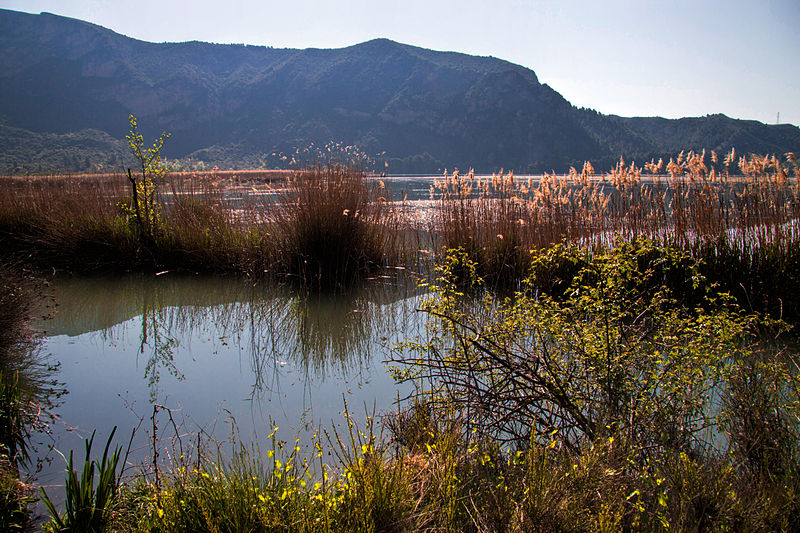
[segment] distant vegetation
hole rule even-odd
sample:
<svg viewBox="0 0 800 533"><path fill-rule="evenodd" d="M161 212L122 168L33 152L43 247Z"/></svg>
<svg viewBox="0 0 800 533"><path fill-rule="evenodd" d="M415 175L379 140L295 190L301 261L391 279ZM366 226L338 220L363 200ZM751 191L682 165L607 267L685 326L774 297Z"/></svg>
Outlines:
<svg viewBox="0 0 800 533"><path fill-rule="evenodd" d="M0 174L13 175L35 175L58 174L69 172L99 172L120 171L128 158L125 143L97 130L86 130L78 132L60 134L50 133L37 133L0 124Z"/></svg>

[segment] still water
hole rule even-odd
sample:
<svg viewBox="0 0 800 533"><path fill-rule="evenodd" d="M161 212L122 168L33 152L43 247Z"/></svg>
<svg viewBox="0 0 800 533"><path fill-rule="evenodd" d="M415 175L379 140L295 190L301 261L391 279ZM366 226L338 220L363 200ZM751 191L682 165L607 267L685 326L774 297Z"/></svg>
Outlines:
<svg viewBox="0 0 800 533"><path fill-rule="evenodd" d="M186 277L167 273L161 276L133 275L124 277L60 278L50 284L54 304L51 318L41 325L45 332L43 351L60 365L54 376L67 392L56 409L51 443L65 454L74 448L77 460L83 458L83 440L96 430L97 454L114 426L118 427L115 442L125 448L135 428L128 463L141 464L152 458L154 425L162 463L180 447L191 450L198 436L224 443L235 430L243 442L253 442L263 447L273 426L279 426L278 437L292 443L297 436L306 446L314 429L341 422L345 401L352 415L392 412L398 399L410 391L394 382L385 364L393 344L418 333L426 318L416 311L421 296L413 281L381 280L342 296L303 295L289 289L233 277ZM53 453L55 458L38 477L42 485L63 484L64 461Z"/></svg>

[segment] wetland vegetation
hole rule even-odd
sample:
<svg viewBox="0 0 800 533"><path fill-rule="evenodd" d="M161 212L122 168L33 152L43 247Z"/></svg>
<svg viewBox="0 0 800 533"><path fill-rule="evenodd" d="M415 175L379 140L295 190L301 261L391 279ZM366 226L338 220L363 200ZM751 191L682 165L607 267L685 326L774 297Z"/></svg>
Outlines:
<svg viewBox="0 0 800 533"><path fill-rule="evenodd" d="M222 444L202 438L159 462L157 444L135 474L119 475L114 444L107 446L106 460L87 458L67 487L68 509L48 526L53 530L81 530L90 522L100 529L143 531L374 531L450 530L489 531L570 530L790 530L799 519L800 390L795 343L800 283L800 169L795 157L693 153L639 166L622 162L598 175L589 163L562 176L521 177L502 172L489 177L455 172L432 181L428 198L410 200L355 162L324 162L270 181L207 175L197 179L159 174L158 143L149 152L142 147L140 174L97 178L5 178L0 194L0 240L6 257L45 276L50 268L75 272L207 272L243 275L253 284L286 283L308 295L332 289L342 295L368 278L416 276L426 294L418 306L428 321L424 332L412 333L392 349L393 373L412 390L395 412L358 415L344 404L344 424L315 428L305 447L273 431L266 443L250 446L245 438ZM12 342L4 353L37 351L24 307L10 313ZM18 438L5 443L7 469L14 480L26 445ZM33 422L4 410L4 427L14 436ZM32 494L19 489L6 516L16 521ZM18 298L17 282L4 281L5 298ZM324 346L328 338L309 332L308 343ZM97 485L89 471L106 480Z"/></svg>

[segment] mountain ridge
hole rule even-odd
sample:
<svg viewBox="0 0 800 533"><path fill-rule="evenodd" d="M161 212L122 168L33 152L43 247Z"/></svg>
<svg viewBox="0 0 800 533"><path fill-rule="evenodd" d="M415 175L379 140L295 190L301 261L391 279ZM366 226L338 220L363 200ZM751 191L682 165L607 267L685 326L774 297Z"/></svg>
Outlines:
<svg viewBox="0 0 800 533"><path fill-rule="evenodd" d="M779 153L800 150L800 129L791 125L773 126L716 115L678 119L654 117L619 117L575 107L549 86L541 83L533 70L498 58L435 51L380 38L337 49L296 49L200 42L154 43L130 38L92 23L51 14L36 15L0 9L0 121L9 128L37 135L64 135L87 130L104 132L114 139L124 138L129 113L137 116L147 138L168 130L173 134L164 149L168 158L195 159L214 154L212 163L224 168L251 165L282 166L281 154L332 141L358 146L366 153L384 158L389 172L432 172L455 167L492 171L504 168L522 172L561 171L588 159L601 169L622 157L641 160L668 156L684 149L727 151L733 145L740 152ZM17 142L13 159L18 162L41 154L27 155ZM8 157L0 157L0 171L9 166ZM0 154L10 148L0 143Z"/></svg>

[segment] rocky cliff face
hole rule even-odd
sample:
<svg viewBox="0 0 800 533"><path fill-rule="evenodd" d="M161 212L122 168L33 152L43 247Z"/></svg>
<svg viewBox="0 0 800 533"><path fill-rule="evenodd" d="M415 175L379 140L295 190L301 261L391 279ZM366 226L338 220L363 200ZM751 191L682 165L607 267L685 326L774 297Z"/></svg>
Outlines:
<svg viewBox="0 0 800 533"><path fill-rule="evenodd" d="M533 71L498 59L432 51L381 39L337 50L300 50L193 42L156 44L138 41L85 22L46 14L36 15L0 10L0 119L4 125L37 133L63 133L94 128L121 139L126 132L128 114L136 114L148 135L171 131L166 155L176 157L213 153L224 160L224 166L256 160L281 164L269 155L333 141L356 145L369 154L384 152L391 172L433 172L442 167L473 167L481 171L513 168L518 171L563 170L586 159L609 165L621 155L639 160L686 149L728 149L734 143L738 151L781 152L800 150L800 130L792 126L771 126L719 116L680 120L620 118L575 108L553 89L539 82Z"/></svg>

